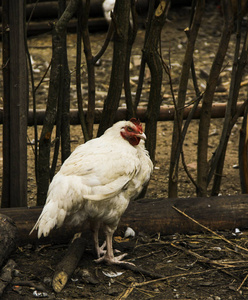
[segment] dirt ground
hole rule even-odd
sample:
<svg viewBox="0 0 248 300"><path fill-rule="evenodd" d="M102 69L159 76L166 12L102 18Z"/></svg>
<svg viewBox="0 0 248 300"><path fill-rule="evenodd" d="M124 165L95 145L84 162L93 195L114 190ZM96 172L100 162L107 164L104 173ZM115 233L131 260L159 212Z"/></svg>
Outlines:
<svg viewBox="0 0 248 300"><path fill-rule="evenodd" d="M151 237L146 234L144 225L134 238L126 240L116 238L114 244L117 249L128 253L127 259L148 272L136 272L117 266L98 265L94 261L93 245L89 243L77 269L62 292L56 295L52 290L51 283L55 267L66 253L67 245L26 245L18 248L11 257L17 265L13 281L6 289L2 299L30 299L35 298L64 299L190 299L225 300L248 299L248 266L246 258L248 258L247 239L248 232L236 229L216 234L209 232L185 235L175 234L171 236L162 236L156 231ZM171 61L174 92L178 92L178 84L186 43L184 29L188 26L189 8L182 7L172 9L162 35L162 48L165 61ZM221 33L221 16L216 6L208 4L195 49L195 64L200 87L203 92L206 85L205 79L217 49ZM168 176L173 122L158 122L157 145L155 167L146 196L153 198L168 196ZM242 122L241 117L233 129L228 146L222 183L221 194L232 195L240 193L240 187L238 163L238 149L239 133ZM36 84L38 83L48 65L51 55L51 35L46 34L29 38L29 48L32 56ZM96 89L97 107L101 108L107 94L111 63L112 46L110 46L96 69ZM196 178L196 162L198 127L198 120L193 120L190 126L184 146L186 163L193 177ZM235 35L233 36L214 102L226 102L230 81ZM32 149L33 130L29 127L28 134L28 197L30 207L36 204L36 189L34 171L34 159ZM140 28L134 45L131 66L131 76L133 92L137 86L137 79L145 30ZM68 48L70 68L72 72L72 81L71 90L72 108L76 105L75 71L76 35L72 33L68 35ZM223 119L213 119L211 123L209 142L209 158L220 141ZM180 165L179 177L179 197L192 197L196 196L194 187ZM37 92L37 100L38 108L43 108L46 102L49 74ZM73 126L71 130L72 150L84 140L79 126ZM106 33L93 33L91 37L93 54L100 49ZM163 105L173 105L172 99L169 91L168 80L165 75L163 87ZM143 90L141 105L146 105L149 93L149 85L146 84ZM191 81L187 93L187 101L189 102L195 97ZM246 99L246 85L240 91L239 102ZM149 83L150 73L146 70L146 82ZM87 93L86 86L83 86L83 95ZM120 106L125 106L123 95ZM248 79L247 75L243 79L244 83ZM86 73L82 72L84 82Z"/></svg>

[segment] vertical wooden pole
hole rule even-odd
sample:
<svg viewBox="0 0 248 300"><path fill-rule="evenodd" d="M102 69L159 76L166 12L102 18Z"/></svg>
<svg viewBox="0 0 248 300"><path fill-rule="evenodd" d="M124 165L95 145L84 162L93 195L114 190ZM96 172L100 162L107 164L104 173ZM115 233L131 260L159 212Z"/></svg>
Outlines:
<svg viewBox="0 0 248 300"><path fill-rule="evenodd" d="M3 177L2 198L1 207L27 206L27 119L28 87L27 68L25 50L25 33L24 26L25 14L23 1L7 0L3 0L2 4L3 8L3 69L4 91L4 109L3 132Z"/></svg>

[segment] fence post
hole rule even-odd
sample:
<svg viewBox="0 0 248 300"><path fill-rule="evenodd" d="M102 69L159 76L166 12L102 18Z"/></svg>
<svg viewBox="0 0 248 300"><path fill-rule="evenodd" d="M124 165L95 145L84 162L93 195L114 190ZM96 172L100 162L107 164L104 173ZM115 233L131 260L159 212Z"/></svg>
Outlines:
<svg viewBox="0 0 248 300"><path fill-rule="evenodd" d="M28 86L27 69L25 49L25 14L23 1L7 0L2 0L3 14L3 57L4 103L3 132L3 177L2 198L1 207L27 206L27 120Z"/></svg>

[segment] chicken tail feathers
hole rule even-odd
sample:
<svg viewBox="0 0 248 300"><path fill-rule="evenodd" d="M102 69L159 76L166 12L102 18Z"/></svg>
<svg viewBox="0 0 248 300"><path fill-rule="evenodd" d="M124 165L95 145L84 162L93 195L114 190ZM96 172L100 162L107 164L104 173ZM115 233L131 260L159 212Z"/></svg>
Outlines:
<svg viewBox="0 0 248 300"><path fill-rule="evenodd" d="M48 236L51 230L55 227L60 228L63 223L66 216L66 214L65 210L61 209L60 209L58 213L58 210L54 210L54 207L52 207L53 204L54 203L50 202L45 205L45 206L39 218L29 234L32 234L33 230L38 230L38 238L39 238L43 235L44 237Z"/></svg>
<svg viewBox="0 0 248 300"><path fill-rule="evenodd" d="M43 235L44 237L48 236L48 235L50 232L55 226L55 223L54 225L49 222L45 221L42 214L39 218L36 223L32 229L29 234L30 235L32 234L34 230L38 230L38 238L39 238Z"/></svg>

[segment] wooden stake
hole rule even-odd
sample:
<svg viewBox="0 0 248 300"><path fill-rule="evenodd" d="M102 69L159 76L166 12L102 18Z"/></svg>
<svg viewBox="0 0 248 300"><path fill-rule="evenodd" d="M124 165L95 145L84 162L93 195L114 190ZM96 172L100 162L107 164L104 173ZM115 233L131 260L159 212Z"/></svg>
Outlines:
<svg viewBox="0 0 248 300"><path fill-rule="evenodd" d="M62 260L56 267L53 279L52 284L54 291L58 293L62 291L68 281L76 268L83 254L86 245L86 241L81 236L81 234L76 234L70 246L69 247L65 256Z"/></svg>

